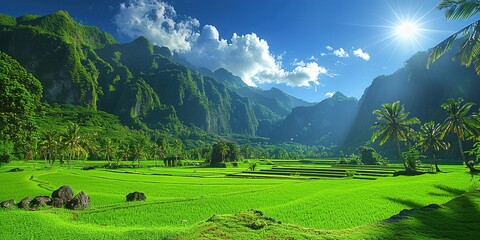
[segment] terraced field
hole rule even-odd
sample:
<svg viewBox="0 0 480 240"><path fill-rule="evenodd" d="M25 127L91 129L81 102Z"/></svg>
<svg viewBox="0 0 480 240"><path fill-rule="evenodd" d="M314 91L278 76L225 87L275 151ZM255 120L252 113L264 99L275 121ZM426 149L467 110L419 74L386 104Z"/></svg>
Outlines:
<svg viewBox="0 0 480 240"><path fill-rule="evenodd" d="M224 177L233 174L242 174L244 167L220 169L196 167L183 167L175 168L155 167L136 169L120 169L116 170L98 169L86 171L78 169L69 170L58 168L34 171L21 163L14 163L1 168L0 177L2 184L0 191L0 199L14 199L19 200L26 196L49 195L51 191L63 185L70 185L76 191L86 191L91 196L91 207L82 211L73 211L47 208L36 211L26 211L15 209L0 209L0 218L2 225L0 239L62 239L68 237L95 239L161 239L165 237L187 236L213 215L234 214L250 209L258 209L286 224L318 229L335 231L343 236L348 233L347 229L367 226L383 220L406 208L419 207L434 203L443 204L469 190L471 176L460 166L442 166L446 173L428 174L412 177L391 177L391 171L375 169L343 169L312 164L304 167L286 166L263 166L254 174L270 176L282 176L286 179L268 177L259 179L253 178ZM147 201L130 203L125 202L125 195L133 191L141 191L147 195ZM365 181L353 179L352 170L360 174L382 174L390 176L375 176L376 181ZM21 172L5 172L15 166L21 166L27 170ZM305 180L316 177L320 180ZM322 180L339 178L343 180Z"/></svg>

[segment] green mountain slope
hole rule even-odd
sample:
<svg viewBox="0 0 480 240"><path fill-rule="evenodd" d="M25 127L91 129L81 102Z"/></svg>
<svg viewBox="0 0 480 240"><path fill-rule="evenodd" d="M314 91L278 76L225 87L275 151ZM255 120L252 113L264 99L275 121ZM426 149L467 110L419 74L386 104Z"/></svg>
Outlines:
<svg viewBox="0 0 480 240"><path fill-rule="evenodd" d="M304 144L329 146L343 145L350 128L356 115L357 107L357 99L353 98L348 98L338 91L335 95L311 107L296 107L289 116L283 121L279 127L275 129L274 138L281 141L293 141Z"/></svg>
<svg viewBox="0 0 480 240"><path fill-rule="evenodd" d="M133 126L154 129L175 130L181 125L198 127L208 132L225 134L236 133L255 135L258 124L251 102L246 98L240 95L224 84L173 61L171 52L166 48L155 46L143 37L126 44L119 44L109 34L101 32L97 28L85 26L75 22L64 10L43 17L28 15L16 18L0 14L0 49L19 61L19 63L40 80L45 90L43 97L49 103L71 104L83 106L94 110L99 109L119 116L123 123Z"/></svg>

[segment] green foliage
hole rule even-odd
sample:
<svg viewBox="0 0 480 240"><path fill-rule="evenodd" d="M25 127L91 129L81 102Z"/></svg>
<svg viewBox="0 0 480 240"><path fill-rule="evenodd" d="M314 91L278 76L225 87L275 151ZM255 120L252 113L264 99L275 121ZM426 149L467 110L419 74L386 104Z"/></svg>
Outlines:
<svg viewBox="0 0 480 240"><path fill-rule="evenodd" d="M401 102L397 101L389 105L388 103L382 104L382 108L374 111L373 113L376 117L378 121L373 124L371 128L380 128L375 132L374 132L371 138L372 142L378 141L380 145L382 145L389 140L396 141L399 155L400 155L400 147L399 142L406 142L410 133L414 131L411 125L415 125L421 122L416 118L409 118L409 113L405 111L404 106L399 103Z"/></svg>
<svg viewBox="0 0 480 240"><path fill-rule="evenodd" d="M221 163L225 163L227 161L231 162L235 162L238 160L239 156L239 150L236 143L232 142L228 142L222 141L223 142L216 143L212 145L210 164L212 166L216 166Z"/></svg>
<svg viewBox="0 0 480 240"><path fill-rule="evenodd" d="M369 165L385 165L389 162L387 160L383 158L380 154L376 152L376 150L370 147L361 146L356 150L360 153L360 157L353 155L352 159L350 161L359 163L358 162ZM355 163L350 163L353 164Z"/></svg>
<svg viewBox="0 0 480 240"><path fill-rule="evenodd" d="M250 162L249 163L248 170L251 171L255 171L260 164L256 161L252 161Z"/></svg>
<svg viewBox="0 0 480 240"><path fill-rule="evenodd" d="M33 120L38 111L41 109L40 99L42 94L42 87L39 81L25 70L19 63L6 54L0 51L0 102L2 103L0 107L0 136L2 141L9 140L13 141L17 146L34 135L37 129Z"/></svg>
<svg viewBox="0 0 480 240"><path fill-rule="evenodd" d="M480 75L480 41L478 38L478 33L480 21L475 21L475 22L463 28L450 36L432 49L428 60L427 67L438 59L452 48L456 43L457 39L460 39L459 50L453 58L453 60L460 60L461 64L467 67L471 66L473 64L478 75ZM468 19L478 14L480 10L480 3L477 1L455 0L443 0L438 7L439 10L445 10L445 17L448 19L452 19L456 20L461 19Z"/></svg>
<svg viewBox="0 0 480 240"><path fill-rule="evenodd" d="M408 173L413 173L417 172L417 170L421 163L420 158L422 157L417 149L413 147L411 147L407 150L409 151L402 152L402 157L404 161L406 167L405 170Z"/></svg>
<svg viewBox="0 0 480 240"><path fill-rule="evenodd" d="M480 134L480 120L475 116L468 116L470 110L475 104L471 102L468 102L462 105L463 98L459 98L455 101L453 98L449 98L447 102L441 105L441 106L446 112L447 117L443 123L442 128L443 129L441 137L443 138L446 135L450 133L455 133L457 137L459 149L463 162L466 163L467 161L465 157L462 143L465 139L474 138Z"/></svg>

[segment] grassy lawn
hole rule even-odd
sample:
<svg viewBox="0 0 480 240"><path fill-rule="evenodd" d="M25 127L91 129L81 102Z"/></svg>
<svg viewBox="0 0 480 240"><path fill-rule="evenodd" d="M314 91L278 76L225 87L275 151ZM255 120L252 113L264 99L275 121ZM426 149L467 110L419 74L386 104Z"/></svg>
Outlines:
<svg viewBox="0 0 480 240"><path fill-rule="evenodd" d="M27 196L50 195L52 191L63 185L70 185L75 192L84 191L91 196L91 207L82 211L73 211L47 208L36 211L27 211L15 209L0 209L1 228L0 239L48 239L69 237L95 239L126 239L130 238L159 239L166 237L196 238L200 237L209 238L221 237L242 238L246 237L265 238L269 236L305 238L368 238L372 235L379 239L392 238L394 232L401 231L406 237L413 236L420 238L449 238L456 236L453 229L437 228L437 223L448 222L463 223L462 236L470 236L472 229L478 229L478 214L480 210L479 193L467 193L472 186L471 177L462 166L440 166L444 173L415 176L384 177L373 180L365 180L349 178L338 180L313 180L264 178L260 179L223 177L227 174L240 173L248 167L243 163L237 168L179 167L175 168L157 167L109 170L99 168L94 170L66 169L56 168L45 170L39 170L42 162L38 161L36 171L22 163L14 162L0 169L0 200L13 198L18 201ZM268 226L263 229L242 232L245 227L237 229L239 213L249 209L259 209L266 215L282 221L281 225ZM419 208L432 203L445 204L443 208L427 213L418 212L412 217L398 222L386 224L381 222L407 208ZM146 202L125 203L125 195L133 191L142 191L148 196ZM26 171L11 173L6 171L14 167L23 167ZM204 222L215 214L218 221ZM265 170L273 166L260 166Z"/></svg>

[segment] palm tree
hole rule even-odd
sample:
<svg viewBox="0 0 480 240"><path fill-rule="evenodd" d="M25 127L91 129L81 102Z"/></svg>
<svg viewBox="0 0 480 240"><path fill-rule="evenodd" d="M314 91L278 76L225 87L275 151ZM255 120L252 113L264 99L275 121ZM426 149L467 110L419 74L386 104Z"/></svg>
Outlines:
<svg viewBox="0 0 480 240"><path fill-rule="evenodd" d="M442 125L442 138L446 135L450 133L455 133L457 136L458 144L461 156L464 163L468 166L464 153L462 142L466 139L475 137L479 135L478 127L480 126L478 119L472 116L467 116L470 110L475 104L471 102L468 102L462 105L463 99L459 97L456 101L451 97L447 102L442 104L441 107L447 112L447 117Z"/></svg>
<svg viewBox="0 0 480 240"><path fill-rule="evenodd" d="M132 164L133 166L133 162L137 161L137 165L139 169L141 166L140 162L143 157L144 153L144 146L142 144L138 143L137 144L133 146L132 150L132 154L133 160Z"/></svg>
<svg viewBox="0 0 480 240"><path fill-rule="evenodd" d="M80 129L79 125L75 123L73 123L69 125L68 124L67 131L64 136L69 149L68 168L69 170L71 166L71 161L74 156L74 153L78 151L80 138L80 132L79 134Z"/></svg>
<svg viewBox="0 0 480 240"><path fill-rule="evenodd" d="M110 158L113 153L113 152L115 149L114 143L113 142L110 138L106 138L104 141L103 152L105 152L105 157L107 161L107 164L110 164Z"/></svg>
<svg viewBox="0 0 480 240"><path fill-rule="evenodd" d="M434 62L453 47L456 40L458 39L462 39L459 49L453 60L459 59L463 65L468 67L474 64L477 74L480 75L480 40L479 36L480 24L480 20L478 20L463 28L450 36L432 49L427 64L427 68ZM442 1L437 8L440 10L446 10L445 15L446 19L451 19L455 20L464 19L468 19L480 13L480 1L474 0L442 0Z"/></svg>
<svg viewBox="0 0 480 240"><path fill-rule="evenodd" d="M435 152L448 149L450 146L450 144L443 141L441 128L441 124L437 124L431 121L424 124L421 128L421 135L420 139L417 144L424 153L430 152L433 158L436 172L440 172L440 170L437 163L436 158Z"/></svg>
<svg viewBox="0 0 480 240"><path fill-rule="evenodd" d="M373 133L371 140L374 142L378 139L380 145L382 145L389 140L393 140L396 141L399 157L401 157L400 143L401 141L406 142L408 139L409 134L415 130L410 126L421 123L417 118L408 118L409 113L405 112L404 107L398 100L392 104L383 104L381 109L374 110L373 113L376 115L378 122L373 123L372 128L379 128L377 131Z"/></svg>
<svg viewBox="0 0 480 240"><path fill-rule="evenodd" d="M220 152L222 156L222 162L224 162L225 158L225 157L230 150L229 146L225 143L221 143L219 147Z"/></svg>
<svg viewBox="0 0 480 240"><path fill-rule="evenodd" d="M57 135L58 135L56 131L49 130L45 132L44 133L42 137L41 148L41 149L43 153L45 161L45 165L47 166L48 165L47 160L51 161L50 162L50 167L52 166L55 158L56 158L57 146L58 145L57 140Z"/></svg>
<svg viewBox="0 0 480 240"><path fill-rule="evenodd" d="M122 143L120 147L120 151L121 159L124 161L128 161L130 157L131 149L129 148L131 148L129 144L127 143ZM119 164L118 161L117 164Z"/></svg>

